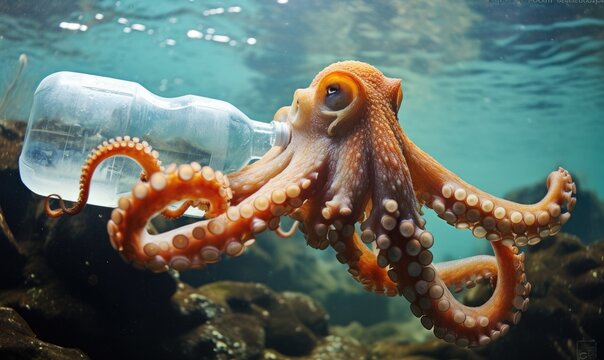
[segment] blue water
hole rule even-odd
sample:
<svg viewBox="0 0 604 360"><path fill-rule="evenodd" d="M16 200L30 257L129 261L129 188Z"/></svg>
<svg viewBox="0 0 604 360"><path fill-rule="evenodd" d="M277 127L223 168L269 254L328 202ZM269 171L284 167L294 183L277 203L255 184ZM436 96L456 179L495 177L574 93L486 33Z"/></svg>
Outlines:
<svg viewBox="0 0 604 360"><path fill-rule="evenodd" d="M141 0L85 1L0 2L0 90L12 80L20 53L27 53L29 62L23 76L18 100L0 116L26 120L34 88L45 75L65 69L137 81L160 96L177 96L191 93L229 101L255 119L268 121L279 107L290 103L295 88L307 86L316 73L331 62L350 58L369 62L389 76L403 78L404 103L399 114L403 128L418 145L470 183L499 196L515 188L543 181L549 172L562 165L578 178L582 187L604 195L603 137L604 129L604 5L489 1L334 1L304 0L207 2L196 0L147 1ZM471 238L471 234L450 229L440 219L428 215L428 226L437 237L436 260L484 251L485 243Z"/></svg>

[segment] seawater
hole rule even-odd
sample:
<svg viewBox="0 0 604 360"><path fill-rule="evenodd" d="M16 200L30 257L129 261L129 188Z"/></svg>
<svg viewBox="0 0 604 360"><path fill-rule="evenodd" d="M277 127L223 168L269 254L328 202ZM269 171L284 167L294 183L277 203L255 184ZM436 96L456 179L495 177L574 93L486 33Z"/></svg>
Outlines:
<svg viewBox="0 0 604 360"><path fill-rule="evenodd" d="M470 183L499 197L512 189L544 181L548 173L563 165L580 181L581 188L604 194L603 137L604 131L604 6L595 4L518 1L404 1L267 1L207 2L196 0L166 1L120 0L116 1L55 1L40 5L35 2L0 3L0 89L12 80L20 53L28 54L29 62L22 78L18 101L0 116L26 121L34 88L44 77L56 71L69 70L136 81L160 96L195 94L229 101L253 118L268 121L279 107L290 104L294 89L307 86L317 72L333 61L353 59L369 62L391 77L403 78L404 101L399 115L402 127L419 146ZM437 261L484 252L487 244L465 232L451 229L439 219L428 214L428 226L435 234L437 243L434 253Z"/></svg>

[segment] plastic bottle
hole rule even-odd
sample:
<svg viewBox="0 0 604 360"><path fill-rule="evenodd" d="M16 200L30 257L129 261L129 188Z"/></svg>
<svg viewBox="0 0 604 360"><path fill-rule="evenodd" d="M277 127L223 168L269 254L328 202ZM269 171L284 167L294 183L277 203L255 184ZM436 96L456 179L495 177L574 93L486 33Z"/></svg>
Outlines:
<svg viewBox="0 0 604 360"><path fill-rule="evenodd" d="M163 163L186 163L195 161L221 171L228 172L240 169L251 161L259 158L273 146L287 146L290 135L289 125L281 122L264 123L251 120L237 108L227 102L191 95L174 98L162 98L151 93L137 83L109 78L70 72L59 72L48 76L40 84L35 93L22 152L19 160L20 178L31 191L44 196L55 193L67 200L77 200L81 168L86 158L93 149L104 141L114 137L127 135L145 140L157 150ZM134 161L121 157L113 157L102 163L95 171L88 204L115 207L120 196L131 191L132 186L139 181L141 169Z"/></svg>

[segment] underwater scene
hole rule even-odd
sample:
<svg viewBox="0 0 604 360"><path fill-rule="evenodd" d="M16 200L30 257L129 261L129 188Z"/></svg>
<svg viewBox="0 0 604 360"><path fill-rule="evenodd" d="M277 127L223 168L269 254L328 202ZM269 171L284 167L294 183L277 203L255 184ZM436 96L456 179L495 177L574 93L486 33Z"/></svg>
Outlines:
<svg viewBox="0 0 604 360"><path fill-rule="evenodd" d="M603 0L322 1L318 0L209 1L201 0L0 0L0 359L598 359L604 343L604 4ZM48 76L63 70L138 83L150 92L144 110L126 102L146 92L131 84L85 77L51 84L67 94L61 98L39 84ZM27 180L30 164L53 172L39 173L36 187ZM205 97L194 104L207 112L195 113L186 94ZM130 173L105 188L102 181ZM86 89L95 95L67 93ZM40 146L41 133L49 143Z"/></svg>

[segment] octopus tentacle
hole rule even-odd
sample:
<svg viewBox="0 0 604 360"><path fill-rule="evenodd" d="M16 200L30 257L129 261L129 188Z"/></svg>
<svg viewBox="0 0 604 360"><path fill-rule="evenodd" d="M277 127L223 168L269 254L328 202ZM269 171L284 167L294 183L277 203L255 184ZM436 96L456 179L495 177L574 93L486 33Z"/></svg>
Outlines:
<svg viewBox="0 0 604 360"><path fill-rule="evenodd" d="M434 263L435 270L440 278L449 288L453 288L454 292L460 292L464 285L468 288L474 287L478 282L489 281L496 281L498 272L496 256L479 255L462 259L438 263Z"/></svg>
<svg viewBox="0 0 604 360"><path fill-rule="evenodd" d="M284 213L290 216L296 220L292 227L288 233L283 232L280 227L279 219L274 220L269 224L269 228L277 233L278 236L285 237L290 237L289 232L298 227L303 233L307 233L309 227L309 218L313 216L318 216L316 211L317 201L316 193L324 187L325 181L325 177L318 174L324 174L326 166L329 162L328 158L322 149L317 149L316 157L301 156L291 161L288 165L282 172L279 178L280 184L298 183L300 187L307 195L298 206L288 208ZM277 185L276 180L271 180L265 187L274 189L283 185ZM309 244L313 246L312 240L307 239ZM315 234L312 231L307 234Z"/></svg>
<svg viewBox="0 0 604 360"><path fill-rule="evenodd" d="M293 155L293 151L285 151L279 147L272 147L261 159L237 172L229 174L230 186L234 194L233 203L236 204L257 191L271 179L275 177L286 169L291 163Z"/></svg>
<svg viewBox="0 0 604 360"><path fill-rule="evenodd" d="M369 249L361 240L356 232L351 237L342 236L341 232L337 234L344 246L332 243L337 252L338 259L349 266L348 272L369 291L390 296L398 295L397 285L388 275L389 268L378 267L377 262L377 253ZM468 288L474 287L476 283L496 280L498 271L496 258L492 256L479 255L459 260L433 264L438 275L445 284L456 292L462 291L464 285Z"/></svg>
<svg viewBox="0 0 604 360"><path fill-rule="evenodd" d="M403 261L411 268L413 273L421 270L423 266L429 266L432 261L432 254L428 249L433 245L433 238L431 234L423 229L425 223L418 212L419 208L414 196L408 196L414 192L406 160L401 149L390 144L385 147L381 146L383 138L392 138L396 132L401 132L400 127L391 127L388 122L374 124L375 133L373 139L376 143L373 147L376 152L372 166L373 185L371 202L372 206L369 216L361 226L361 240L367 244L373 243L377 250L377 267L386 268L391 264ZM395 271L391 268L387 273L390 279L399 285L399 292L401 283ZM381 117L389 117L384 112ZM427 278L431 275L426 273ZM384 184L379 186L375 184Z"/></svg>
<svg viewBox="0 0 604 360"><path fill-rule="evenodd" d="M246 247L254 244L254 235L269 229L276 229L279 225L279 217L301 206L312 190L308 178L303 177L293 182L281 180L277 181L273 180L254 194L235 206L228 206L231 195L230 188L226 187L227 177L207 167L196 167L184 164L176 171L169 173L154 173L148 183L139 183L133 189L131 196L120 199L120 207L114 211L108 225L108 230L112 244L129 261L140 267L146 267L155 272L164 271L171 267L179 271L198 267L218 261L223 253L236 257L243 252ZM206 216L211 218L156 235L147 234L146 227L148 220L171 203L171 202L202 198L207 205Z"/></svg>
<svg viewBox="0 0 604 360"><path fill-rule="evenodd" d="M524 273L524 255L515 255L513 249L499 241L492 243L497 261L496 269L492 260L479 259L471 260L463 266L455 265L446 270L441 266L434 266L437 276L433 282L417 281L413 288L408 287L402 292L412 302L411 309L415 316L421 317L422 324L428 329L434 328L434 334L438 337L462 346L484 346L501 336L506 334L511 324L516 324L520 321L522 311L526 311L530 286ZM487 302L479 306L473 307L464 305L457 301L446 286L458 283L473 276L490 275L497 269L497 278L494 292ZM473 284L473 280L468 280Z"/></svg>
<svg viewBox="0 0 604 360"><path fill-rule="evenodd" d="M369 185L369 162L370 154L359 148L354 148L355 143L362 140L360 134L347 140L347 145L332 153L327 160L329 166L325 169L323 178L324 186L318 190L321 196L310 199L300 212L299 217L305 220L300 230L305 231L308 244L314 248L323 249L330 245L334 247L334 238L339 236L349 242L354 232L354 224L364 211L363 203L367 202L367 189ZM335 158L342 160L337 162L330 161ZM353 149L352 151L344 149Z"/></svg>
<svg viewBox="0 0 604 360"><path fill-rule="evenodd" d="M377 254L366 246L356 232L349 236L350 228L346 227L337 234L337 241L333 241L335 236L331 235L330 241L332 246L337 253L337 260L348 265L348 272L369 291L388 296L394 296L398 294L397 284L389 277L386 269L378 266L376 258Z"/></svg>
<svg viewBox="0 0 604 360"><path fill-rule="evenodd" d="M208 167L202 167L194 163L190 165L184 164L177 169L164 172L157 172L152 175L148 183L140 183L134 186L130 196L120 198L118 203L119 207L112 212L111 219L108 223L107 228L112 246L120 252L126 260L133 261L135 265L142 267L146 266L154 271L161 271L166 269L166 263L178 270L183 270L190 267L198 267L213 255L213 249L208 247L191 257L183 256L190 250L189 245L190 238L177 235L170 239L162 233L161 239L155 240L158 236L149 235L146 231L146 226L149 219L164 209L173 202L191 199L204 199L207 206L206 216L214 217L227 211L230 194L224 180L224 176ZM191 238L204 238L208 226L196 228L192 233ZM217 232L221 225L217 224L211 228Z"/></svg>
<svg viewBox="0 0 604 360"><path fill-rule="evenodd" d="M158 160L158 153L145 141L140 142L140 138L125 136L105 141L90 153L83 166L80 181L80 189L78 199L73 206L68 208L65 204L64 200L57 194L52 194L47 197L45 201L45 210L48 216L55 218L59 217L65 214L74 215L80 212L85 206L88 199L92 176L96 168L105 160L114 156L123 156L131 158L137 162L143 169L146 174L151 174L161 170L161 161ZM50 199L57 199L59 203L59 208L53 210L50 206Z"/></svg>
<svg viewBox="0 0 604 360"><path fill-rule="evenodd" d="M508 245L522 246L535 244L545 237L556 234L568 220L576 202L576 187L569 172L561 168L551 173L547 179L548 192L542 200L532 205L525 205L498 198L476 188L462 180L412 143L409 139L405 138L405 148L408 153L407 158L418 198L450 224L462 229L470 229L475 237L493 241L502 240Z"/></svg>
<svg viewBox="0 0 604 360"><path fill-rule="evenodd" d="M329 226L321 221L320 211L324 203L317 198L309 198L301 207L291 214L294 219L301 222L299 228L301 232L305 234L305 238L308 245L316 249L322 250L326 249L329 245L327 238L327 233Z"/></svg>
<svg viewBox="0 0 604 360"><path fill-rule="evenodd" d="M348 241L343 246L336 242L332 245L338 253L338 260L348 262L351 273L370 290L393 294L392 284L396 284L396 290L410 302L413 314L422 318L421 322L428 330L434 327L436 336L462 346L481 346L506 333L509 328L508 322L515 324L520 320L520 312L526 309L528 301L525 297L530 289L523 272L523 256L514 255L513 249L502 242L493 242L497 261L492 257L476 257L461 261L432 265L433 256L430 250L434 241L432 234L424 229L425 222L419 217L414 197L404 196L405 183L410 182L410 177L403 177L401 186L387 178L384 183L395 184L394 188L373 189L373 204L370 216L363 224L361 238L363 242L374 244L379 250L376 258L368 249ZM497 279L495 291L487 303L477 307L469 307L458 302L449 291L448 286L458 287L459 282L471 286L479 279ZM392 196L393 198L384 197L380 202L375 195L380 196ZM372 258L376 260L377 266L370 263ZM383 166L377 161L376 168ZM385 280L385 274L390 281Z"/></svg>
<svg viewBox="0 0 604 360"><path fill-rule="evenodd" d="M110 139L102 143L94 150L89 155L83 166L80 181L80 190L78 199L72 207L67 207L64 200L58 194L51 194L45 200L45 210L48 216L55 218L65 215L74 215L82 211L86 204L88 199L92 177L97 167L104 161L113 156L124 156L130 158L138 163L143 169L141 176L142 181L147 182L152 174L162 170L161 161L157 159L159 155L146 141L142 141L136 137L123 136ZM186 201L174 209L167 208L162 211L163 216L170 219L175 219L183 215L190 206L194 205L194 201ZM50 199L56 199L59 203L59 209L52 209L50 206ZM173 164L168 168L177 166Z"/></svg>
<svg viewBox="0 0 604 360"><path fill-rule="evenodd" d="M509 327L508 322L515 324L520 320L520 311L524 311L529 302L525 298L528 293L523 267L523 256L515 255L513 249L500 241L492 243L497 260L496 265L493 257L477 257L462 261L439 265L432 264L433 256L429 249L433 243L433 236L419 224L410 219L398 217L395 227L382 224L382 239L376 242L384 241L388 236L387 247L383 245L377 258L378 266L383 267L392 281L397 283L398 290L411 304L411 310L414 315L421 318L422 325L428 329L433 328L436 336L463 346L481 346L506 333ZM497 279L495 291L486 303L477 307L466 306L456 300L449 290L449 285L459 289L458 284L463 282L472 287L475 281L482 278Z"/></svg>
<svg viewBox="0 0 604 360"><path fill-rule="evenodd" d="M400 148L396 148L393 144L386 144L381 140L393 136L392 132L397 131L384 122L372 123L373 137L364 141L376 142L371 147L373 154L358 152L356 161L366 157L374 161L359 161L367 167L361 167L354 161L345 163L355 167L351 172L354 176L348 176L348 181L340 177L342 184L338 184L338 188L349 188L348 194L354 194L351 200L354 212L350 212L348 218L341 214L339 219L333 223L336 231L328 231L328 237L331 245L336 250L339 261L348 265L349 271L367 290L391 296L398 292L395 274L385 270L389 261L398 261L404 257L400 247L392 246L397 240L396 235L399 219L404 219L418 222L417 206L412 196L410 201L408 194L414 192L409 176L399 177L399 174L408 172L404 157ZM360 236L356 234L353 225L365 209L370 210L367 218L362 220ZM372 244L376 250L371 250L364 244ZM370 114L369 118L376 117L376 114ZM359 182L359 177L366 179ZM380 112L379 108L372 111ZM371 197L364 195L371 193Z"/></svg>
<svg viewBox="0 0 604 360"><path fill-rule="evenodd" d="M439 267L432 264L433 256L430 249L434 241L432 234L424 229L424 222L413 216L415 198L400 198L396 199L384 199L381 206L374 206L371 212L377 214L369 218L380 218L379 224L370 223L362 235L369 242L375 242L380 250L377 259L377 265L385 269L390 279L397 284L398 291L411 303L411 310L428 330L435 326L435 335L462 346L474 346L485 345L492 339L506 332L509 326L506 322L517 323L520 317L517 310L525 310L527 303L521 294L514 293L518 287L524 289L525 278L522 271L522 257L514 255L512 248L501 242L492 242L498 262L496 267L492 257L478 257L465 261L441 265L442 278L438 272ZM476 277L497 278L497 285L494 293L488 302L478 307L469 307L458 302L449 291L448 286L457 286L457 282L474 282Z"/></svg>
<svg viewBox="0 0 604 360"><path fill-rule="evenodd" d="M379 250L388 249L392 240L386 236L382 236L373 241L374 236L367 236L364 240L374 245L375 249L371 250L354 229L353 224L344 224L337 219L334 226L328 232L327 236L331 245L337 253L336 257L339 261L348 265L348 270L356 280L363 284L366 290L390 296L397 295L397 284L392 280L397 278L388 267L378 266L378 258ZM498 272L495 257L481 255L454 261L433 264L444 284L449 285L455 285L456 290L461 290L460 284L465 284L468 288L483 280L495 280ZM426 250L430 248L433 242L432 234L424 232L419 237L420 243ZM431 258L431 253L427 252L423 255L426 260ZM393 210L393 203L386 201L389 207ZM411 242L410 247L418 245ZM384 257L379 262L385 262ZM386 258L392 255L386 254ZM409 226L406 222L405 227Z"/></svg>

